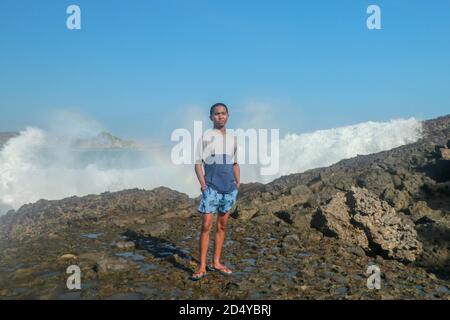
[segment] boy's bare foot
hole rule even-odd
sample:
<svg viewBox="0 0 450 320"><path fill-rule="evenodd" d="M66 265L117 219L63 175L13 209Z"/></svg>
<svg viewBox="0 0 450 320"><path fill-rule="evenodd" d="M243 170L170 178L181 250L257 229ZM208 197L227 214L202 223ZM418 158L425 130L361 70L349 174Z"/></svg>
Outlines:
<svg viewBox="0 0 450 320"><path fill-rule="evenodd" d="M218 271L223 274L228 275L232 274L232 270L231 270L227 267L226 266L219 263L220 264L212 264L212 268L217 271Z"/></svg>
<svg viewBox="0 0 450 320"><path fill-rule="evenodd" d="M191 277L192 280L199 280L206 276L206 269L202 268L203 269L200 269L194 273Z"/></svg>

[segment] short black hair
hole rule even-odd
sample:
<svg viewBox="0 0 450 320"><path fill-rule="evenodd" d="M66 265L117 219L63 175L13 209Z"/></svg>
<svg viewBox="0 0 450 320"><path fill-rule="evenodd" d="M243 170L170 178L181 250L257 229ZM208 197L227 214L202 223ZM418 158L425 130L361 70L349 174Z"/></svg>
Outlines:
<svg viewBox="0 0 450 320"><path fill-rule="evenodd" d="M215 107L222 106L226 109L228 115L228 108L224 103L218 102L211 106L210 111L210 116L212 115L215 108Z"/></svg>

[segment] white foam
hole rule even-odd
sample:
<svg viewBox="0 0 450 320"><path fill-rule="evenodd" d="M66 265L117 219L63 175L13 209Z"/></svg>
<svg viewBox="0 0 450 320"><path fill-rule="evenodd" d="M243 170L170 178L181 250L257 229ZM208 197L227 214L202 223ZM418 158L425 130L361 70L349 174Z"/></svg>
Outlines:
<svg viewBox="0 0 450 320"><path fill-rule="evenodd" d="M328 166L343 159L354 157L358 155L365 155L391 149L403 145L415 142L422 136L422 127L421 122L413 118L405 119L392 120L388 122L368 122L326 130L321 130L310 133L300 134L289 134L282 140L280 149L284 151L281 160L281 167L280 174L284 175L296 172L302 172L309 169L320 167Z"/></svg>

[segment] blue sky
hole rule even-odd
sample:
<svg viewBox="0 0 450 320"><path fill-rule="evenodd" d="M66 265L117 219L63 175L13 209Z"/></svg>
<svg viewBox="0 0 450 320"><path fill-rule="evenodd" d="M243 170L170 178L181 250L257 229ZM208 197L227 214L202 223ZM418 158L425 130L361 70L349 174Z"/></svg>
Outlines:
<svg viewBox="0 0 450 320"><path fill-rule="evenodd" d="M414 0L366 1L353 0L301 1L230 0L224 1L150 0L146 1L58 0L27 1L21 0L1 0L0 8L0 131L18 131L29 125L46 126L55 110L68 110L99 122L109 131L121 137L164 141L169 139L171 131L203 113L206 118L211 103L222 101L230 105L230 127L245 127L248 123L281 128L281 133L292 132L300 133L367 121L384 121L395 118L413 116L419 119L426 119L450 113L450 2L445 0L423 1ZM81 7L82 30L69 31L66 27L66 7L74 3ZM381 6L382 31L366 29L366 9L371 3Z"/></svg>

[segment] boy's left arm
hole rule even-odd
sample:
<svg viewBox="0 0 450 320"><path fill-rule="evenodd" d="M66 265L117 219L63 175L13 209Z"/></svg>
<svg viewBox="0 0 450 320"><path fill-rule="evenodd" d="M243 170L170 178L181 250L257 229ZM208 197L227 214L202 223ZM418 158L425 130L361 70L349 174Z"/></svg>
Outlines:
<svg viewBox="0 0 450 320"><path fill-rule="evenodd" d="M234 163L233 168L234 176L237 187L239 190L240 184L240 167L238 163Z"/></svg>
<svg viewBox="0 0 450 320"><path fill-rule="evenodd" d="M238 138L234 137L234 163L233 168L234 176L237 188L238 190L240 186L240 167L238 161L238 150L237 139Z"/></svg>

